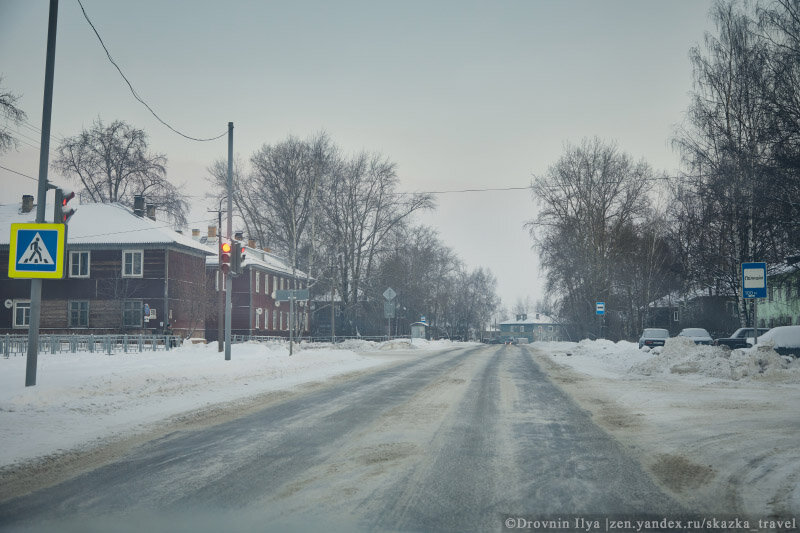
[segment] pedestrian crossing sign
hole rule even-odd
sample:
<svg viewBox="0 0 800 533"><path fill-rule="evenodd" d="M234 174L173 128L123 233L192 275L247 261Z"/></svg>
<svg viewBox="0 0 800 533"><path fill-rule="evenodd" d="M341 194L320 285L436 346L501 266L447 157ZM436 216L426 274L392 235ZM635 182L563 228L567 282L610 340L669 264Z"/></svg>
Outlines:
<svg viewBox="0 0 800 533"><path fill-rule="evenodd" d="M10 278L29 278L62 279L64 274L65 240L65 224L33 223L16 223L11 225L8 274Z"/></svg>

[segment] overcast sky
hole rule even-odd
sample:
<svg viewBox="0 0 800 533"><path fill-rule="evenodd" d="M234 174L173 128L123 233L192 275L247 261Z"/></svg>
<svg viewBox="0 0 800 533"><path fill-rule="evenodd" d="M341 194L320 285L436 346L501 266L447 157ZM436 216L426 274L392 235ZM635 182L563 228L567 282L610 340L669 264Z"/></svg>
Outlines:
<svg viewBox="0 0 800 533"><path fill-rule="evenodd" d="M327 1L82 0L111 53L141 95L170 125L196 138L223 134L229 121L234 122L234 152L247 160L263 143L276 143L291 135L306 137L324 129L345 152L377 151L396 162L402 191L434 191L528 186L532 176L544 173L564 152L564 144L595 136L617 143L621 150L663 172L677 172L679 160L669 143L675 128L684 118L692 76L687 53L711 28L708 16L710 0L633 1ZM74 135L100 117L107 123L119 118L147 131L152 149L168 155L168 176L195 197L190 226L204 228L212 220L206 211L206 167L215 159L227 156L227 139L204 143L188 141L159 124L133 96L107 58L75 0L60 0L52 122L53 146L63 137ZM542 298L542 281L524 222L535 216L536 206L527 190L438 194L438 208L416 220L437 229L442 239L471 267L488 267L498 279L498 295L508 307L519 298ZM0 0L0 67L4 88L22 96L18 103L34 127L41 127L48 5L47 0ZM39 134L25 127L20 149L0 156L0 165L37 177ZM0 169L0 203L17 202L23 193L35 194L36 182Z"/></svg>

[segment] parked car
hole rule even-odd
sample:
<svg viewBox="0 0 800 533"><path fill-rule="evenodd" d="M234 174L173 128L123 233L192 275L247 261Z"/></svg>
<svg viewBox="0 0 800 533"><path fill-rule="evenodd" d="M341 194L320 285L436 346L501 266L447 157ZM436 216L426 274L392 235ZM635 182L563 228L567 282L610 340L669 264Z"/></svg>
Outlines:
<svg viewBox="0 0 800 533"><path fill-rule="evenodd" d="M750 339L753 338L753 328L740 328L727 338L720 338L715 340L713 344L722 346L723 345L728 346L732 349L745 348L752 346ZM758 328L757 331L759 336L770 330L767 328Z"/></svg>
<svg viewBox="0 0 800 533"><path fill-rule="evenodd" d="M670 336L668 330L659 328L645 328L639 340L639 346L640 350L644 346L652 347L659 346L664 346L665 342Z"/></svg>
<svg viewBox="0 0 800 533"><path fill-rule="evenodd" d="M708 345L712 344L713 340L710 335L705 329L701 328L684 328L677 336L686 337L691 339L697 344L701 344Z"/></svg>
<svg viewBox="0 0 800 533"><path fill-rule="evenodd" d="M758 338L758 345L773 343L773 349L781 355L790 355L796 357L800 357L800 325L782 326L772 328Z"/></svg>

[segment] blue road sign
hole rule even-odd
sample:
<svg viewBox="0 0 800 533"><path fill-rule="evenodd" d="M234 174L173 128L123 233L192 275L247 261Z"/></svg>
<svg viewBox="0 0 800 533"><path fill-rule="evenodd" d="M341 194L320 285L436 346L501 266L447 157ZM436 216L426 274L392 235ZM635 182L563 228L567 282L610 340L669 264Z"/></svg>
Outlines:
<svg viewBox="0 0 800 533"><path fill-rule="evenodd" d="M65 224L57 224L17 223L11 225L9 264L9 278L48 278L59 279L64 277Z"/></svg>
<svg viewBox="0 0 800 533"><path fill-rule="evenodd" d="M596 302L596 314L599 315L604 315L605 313L605 302Z"/></svg>
<svg viewBox="0 0 800 533"><path fill-rule="evenodd" d="M742 294L744 299L761 298L767 298L767 284L766 263L761 262L757 263L742 263Z"/></svg>

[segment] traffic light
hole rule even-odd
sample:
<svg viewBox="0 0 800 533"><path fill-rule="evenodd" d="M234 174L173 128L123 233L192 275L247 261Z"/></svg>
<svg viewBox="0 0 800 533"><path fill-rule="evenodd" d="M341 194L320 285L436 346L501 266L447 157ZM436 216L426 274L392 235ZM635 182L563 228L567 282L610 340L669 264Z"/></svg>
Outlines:
<svg viewBox="0 0 800 533"><path fill-rule="evenodd" d="M56 223L66 224L77 209L74 208L67 208L67 204L75 197L75 193L69 189L55 188L55 198L54 221Z"/></svg>
<svg viewBox="0 0 800 533"><path fill-rule="evenodd" d="M229 274L231 267L231 254L232 248L230 242L221 242L219 249L219 261L220 269L225 275Z"/></svg>
<svg viewBox="0 0 800 533"><path fill-rule="evenodd" d="M234 275L238 275L242 273L242 266L244 262L245 258L245 247L239 242L234 242L233 247L231 263L231 270Z"/></svg>

